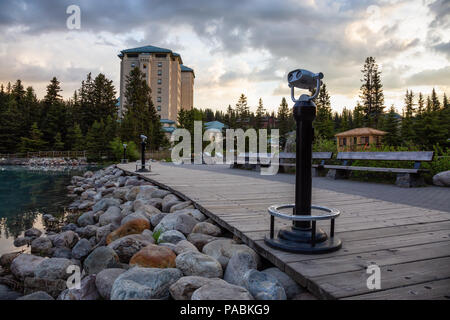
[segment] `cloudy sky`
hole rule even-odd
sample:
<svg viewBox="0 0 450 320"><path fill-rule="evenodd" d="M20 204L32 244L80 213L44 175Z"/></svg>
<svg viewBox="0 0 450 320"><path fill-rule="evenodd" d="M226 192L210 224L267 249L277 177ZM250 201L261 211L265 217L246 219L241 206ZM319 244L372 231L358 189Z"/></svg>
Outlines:
<svg viewBox="0 0 450 320"><path fill-rule="evenodd" d="M344 107L353 108L358 98L362 66L366 56L374 56L382 69L386 105L395 104L398 109L402 108L404 91L408 88L428 94L434 86L439 94L450 93L450 0L276 0L216 0L212 1L176 0L110 0L106 1L44 0L0 0L0 83L12 82L19 78L27 85L33 85L39 97L43 97L48 81L55 75L61 81L65 98L71 96L87 73L104 73L118 85L120 71L118 54L120 50L150 44L171 49L181 54L184 64L194 69L196 74L194 106L201 108L225 109L229 104L234 105L240 93L246 93L253 110L261 96L267 109L275 110L283 96L289 97L286 76L291 69L304 68L316 72L322 71L332 97L332 108L339 111ZM81 12L81 29L69 30L66 25L68 5L79 5Z"/></svg>

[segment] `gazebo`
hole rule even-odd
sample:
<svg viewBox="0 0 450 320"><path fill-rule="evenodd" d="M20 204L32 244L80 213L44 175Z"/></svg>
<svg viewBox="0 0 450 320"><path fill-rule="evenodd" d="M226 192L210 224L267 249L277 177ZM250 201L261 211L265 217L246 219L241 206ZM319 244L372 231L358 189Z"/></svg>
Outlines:
<svg viewBox="0 0 450 320"><path fill-rule="evenodd" d="M335 135L337 139L337 148L339 152L344 151L355 151L362 150L366 149L369 145L381 146L382 137L387 134L387 132L367 127L362 128L357 128L342 132Z"/></svg>

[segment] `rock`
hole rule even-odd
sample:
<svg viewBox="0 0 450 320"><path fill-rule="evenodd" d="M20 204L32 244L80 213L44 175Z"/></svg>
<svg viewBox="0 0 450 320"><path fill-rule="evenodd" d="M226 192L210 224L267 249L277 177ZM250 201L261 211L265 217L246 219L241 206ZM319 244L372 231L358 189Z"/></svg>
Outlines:
<svg viewBox="0 0 450 320"><path fill-rule="evenodd" d="M106 240L107 235L108 235L114 230L114 226L111 224L109 224L102 227L97 228L96 235L96 241L98 242L102 240L104 237Z"/></svg>
<svg viewBox="0 0 450 320"><path fill-rule="evenodd" d="M151 199L146 201L146 204L151 205L158 209L159 210L163 209L162 208L162 202L163 200L159 198L153 198Z"/></svg>
<svg viewBox="0 0 450 320"><path fill-rule="evenodd" d="M65 247L71 249L78 242L79 238L78 234L72 231L66 231L56 235L53 239L53 245L58 248L63 247Z"/></svg>
<svg viewBox="0 0 450 320"><path fill-rule="evenodd" d="M214 282L205 285L194 291L192 295L191 300L253 300L252 295L245 288L227 283L225 282Z"/></svg>
<svg viewBox="0 0 450 320"><path fill-rule="evenodd" d="M168 216L168 213L160 213L155 215L154 215L150 217L150 222L153 227L156 227L167 214Z"/></svg>
<svg viewBox="0 0 450 320"><path fill-rule="evenodd" d="M212 236L220 236L221 232L221 229L218 227L210 223L206 222L201 222L197 224L196 224L192 230L193 233L197 233L206 234Z"/></svg>
<svg viewBox="0 0 450 320"><path fill-rule="evenodd" d="M122 219L121 211L119 207L117 206L110 206L104 214L100 216L99 220L99 224L100 226L104 226L109 224L113 224L120 225L120 223Z"/></svg>
<svg viewBox="0 0 450 320"><path fill-rule="evenodd" d="M62 258L71 259L72 257L72 250L68 248L64 247L60 247L62 248L53 248L52 253L52 257L57 258Z"/></svg>
<svg viewBox="0 0 450 320"><path fill-rule="evenodd" d="M42 291L38 291L21 297L16 300L54 300L54 298L46 292Z"/></svg>
<svg viewBox="0 0 450 320"><path fill-rule="evenodd" d="M124 200L128 200L126 198L127 193L129 192L129 188L125 187L121 187L116 189L112 192L113 198Z"/></svg>
<svg viewBox="0 0 450 320"><path fill-rule="evenodd" d="M119 260L118 256L114 250L108 247L101 246L97 248L85 259L84 264L84 271L88 274L97 274L101 271L105 269L110 268L120 267Z"/></svg>
<svg viewBox="0 0 450 320"><path fill-rule="evenodd" d="M162 212L166 212L168 213L170 212L170 208L175 205L181 203L181 202L178 198L178 197L172 194L169 194L163 198L162 205Z"/></svg>
<svg viewBox="0 0 450 320"><path fill-rule="evenodd" d="M108 244L108 247L114 250L117 254L121 263L129 263L130 259L140 250L148 245L153 244L154 240L153 241L140 234L132 234L118 239Z"/></svg>
<svg viewBox="0 0 450 320"><path fill-rule="evenodd" d="M77 219L77 223L80 227L84 227L88 225L92 225L95 224L94 217L94 213L93 211L89 211L84 213Z"/></svg>
<svg viewBox="0 0 450 320"><path fill-rule="evenodd" d="M114 282L111 294L111 300L127 300L131 299L138 300L161 299L168 299L170 295L169 291L169 287L183 276L180 270L173 268L167 268L163 269L155 268L146 268L134 267L121 274Z"/></svg>
<svg viewBox="0 0 450 320"><path fill-rule="evenodd" d="M224 275L224 280L229 283L234 284L240 286L244 286L244 277L247 271L257 268L258 264L253 254L248 252L242 251L234 254L229 261L226 267Z"/></svg>
<svg viewBox="0 0 450 320"><path fill-rule="evenodd" d="M145 230L140 234L151 241L154 241L155 240L153 236L153 232L151 230L147 229Z"/></svg>
<svg viewBox="0 0 450 320"><path fill-rule="evenodd" d="M186 237L180 232L176 230L170 230L162 233L158 238L158 244L163 243L170 243L175 244L182 240L186 240Z"/></svg>
<svg viewBox="0 0 450 320"><path fill-rule="evenodd" d="M92 211L95 213L98 211L102 210L103 211L107 210L110 206L116 206L116 207L120 206L120 201L116 199L110 198L104 198L99 201L92 207Z"/></svg>
<svg viewBox="0 0 450 320"><path fill-rule="evenodd" d="M175 211L174 213L183 213L191 216L197 220L198 221L202 222L206 220L207 218L204 214L199 211L201 210L190 208L186 208L184 209Z"/></svg>
<svg viewBox="0 0 450 320"><path fill-rule="evenodd" d="M277 279L284 289L287 297L287 299L292 299L296 296L304 292L305 290L290 277L279 269L275 267L274 267L263 270L262 272L272 276L273 277Z"/></svg>
<svg viewBox="0 0 450 320"><path fill-rule="evenodd" d="M82 187L76 187L78 188L74 188L73 191L75 194L81 195L82 192L83 194L84 190Z"/></svg>
<svg viewBox="0 0 450 320"><path fill-rule="evenodd" d="M12 262L10 268L13 275L18 279L22 280L26 277L30 276L34 276L34 272L37 267L44 259L43 257L40 257L29 254L24 253L16 257Z"/></svg>
<svg viewBox="0 0 450 320"><path fill-rule="evenodd" d="M55 298L63 291L67 288L66 280L60 279L49 279L33 277L26 277L23 283L24 290L24 294L27 295L33 293L37 291L44 291L51 296Z"/></svg>
<svg viewBox="0 0 450 320"><path fill-rule="evenodd" d="M218 238L204 234L194 233L192 233L188 235L187 240L197 247L197 249L201 251L205 245L213 241L218 240Z"/></svg>
<svg viewBox="0 0 450 320"><path fill-rule="evenodd" d="M12 262L15 258L21 254L21 252L11 252L13 253L9 253L3 254L0 258L0 266L4 268L5 269L10 269L10 266Z"/></svg>
<svg viewBox="0 0 450 320"><path fill-rule="evenodd" d="M175 262L176 256L173 251L166 247L162 246L152 245L152 244L143 248L133 256L130 260L130 265L135 266L153 268L173 268L176 266Z"/></svg>
<svg viewBox="0 0 450 320"><path fill-rule="evenodd" d="M146 219L134 219L132 220L127 222L117 229L109 234L106 239L106 243L109 244L113 241L125 236L133 234L138 234L142 233L145 229L150 229L150 224L148 220Z"/></svg>
<svg viewBox="0 0 450 320"><path fill-rule="evenodd" d="M121 224L122 226L132 221L137 220L146 220L149 224L150 222L150 221L148 217L141 211L137 212L130 213L121 220Z"/></svg>
<svg viewBox="0 0 450 320"><path fill-rule="evenodd" d="M78 228L75 231L80 237L85 238L90 238L94 236L96 236L98 228L97 226L93 225L87 225L86 227Z"/></svg>
<svg viewBox="0 0 450 320"><path fill-rule="evenodd" d="M42 256L47 256L51 254L52 252L53 244L51 240L47 237L41 237L34 239L31 243L31 253L36 254Z"/></svg>
<svg viewBox="0 0 450 320"><path fill-rule="evenodd" d="M91 171L86 171L83 175L84 178L89 178L93 176L95 174Z"/></svg>
<svg viewBox="0 0 450 320"><path fill-rule="evenodd" d="M94 202L89 200L86 200L82 202L78 207L79 210L84 210L91 207L93 204L94 206Z"/></svg>
<svg viewBox="0 0 450 320"><path fill-rule="evenodd" d="M174 205L170 207L170 211L169 212L173 213L173 212L181 210L193 205L191 201L185 201Z"/></svg>
<svg viewBox="0 0 450 320"><path fill-rule="evenodd" d="M80 289L66 289L58 296L58 300L97 300L100 298L100 294L98 293L97 288L95 283L96 277L95 275L88 275L81 280Z"/></svg>
<svg viewBox="0 0 450 320"><path fill-rule="evenodd" d="M30 228L24 232L25 237L33 238L34 239L40 237L42 235L42 231L39 230L35 228Z"/></svg>
<svg viewBox="0 0 450 320"><path fill-rule="evenodd" d="M159 189L155 190L151 193L151 198L159 198L163 199L166 196L170 194L170 191Z"/></svg>
<svg viewBox="0 0 450 320"><path fill-rule="evenodd" d="M140 190L140 186L135 186L130 189L129 190L125 196L125 199L128 201L132 201L136 200L136 198Z"/></svg>
<svg viewBox="0 0 450 320"><path fill-rule="evenodd" d="M7 286L2 284L0 284L0 300L15 300L22 296L21 295L20 293L14 291Z"/></svg>
<svg viewBox="0 0 450 320"><path fill-rule="evenodd" d="M161 211L157 208L150 204L145 204L145 205L139 208L136 212L141 212L142 210L144 214L149 218L154 215L161 213Z"/></svg>
<svg viewBox="0 0 450 320"><path fill-rule="evenodd" d="M186 276L181 278L176 282L170 286L169 290L171 295L173 299L178 300L191 300L192 295L194 291L200 288L205 285L217 282L227 283L223 280L218 278L208 278L196 276Z"/></svg>
<svg viewBox="0 0 450 320"><path fill-rule="evenodd" d="M77 228L78 230L78 226L74 223L70 223L68 224L63 226L61 229L62 232L67 231L75 231L75 233Z"/></svg>
<svg viewBox="0 0 450 320"><path fill-rule="evenodd" d="M88 240L84 238L80 240L79 240L76 245L72 248L72 257L79 260L82 260L89 255L89 254L92 250L92 245L89 240Z"/></svg>
<svg viewBox="0 0 450 320"><path fill-rule="evenodd" d="M162 232L173 230L177 230L181 232L186 235L190 234L193 228L197 222L194 218L185 214L173 213L165 216L160 222L154 229L154 231L160 230Z"/></svg>
<svg viewBox="0 0 450 320"><path fill-rule="evenodd" d="M201 276L211 278L221 278L223 274L222 268L219 262L213 258L207 255L203 254L199 252L190 251L186 251L177 256L176 261L176 267L182 271L184 275L189 276Z"/></svg>
<svg viewBox="0 0 450 320"><path fill-rule="evenodd" d="M109 300L110 298L112 287L114 282L120 275L126 271L126 270L118 268L112 268L108 269L104 269L96 275L95 285L96 283L97 290L102 298Z"/></svg>
<svg viewBox="0 0 450 320"><path fill-rule="evenodd" d="M140 189L140 191L136 197L136 200L148 200L152 198L152 194L157 188L153 186L141 186Z"/></svg>
<svg viewBox="0 0 450 320"><path fill-rule="evenodd" d="M171 243L166 242L164 243L159 244L159 246L168 248L174 252L176 245Z"/></svg>
<svg viewBox="0 0 450 320"><path fill-rule="evenodd" d="M35 268L34 272L34 276L38 278L44 279L59 280L64 279L64 280L68 278L70 274L67 271L68 267L74 263L70 260L65 258L48 258L50 259L45 259Z"/></svg>
<svg viewBox="0 0 450 320"><path fill-rule="evenodd" d="M176 245L174 249L174 252L178 255L182 253L187 251L191 251L198 252L198 249L190 242L186 240L180 240Z"/></svg>
<svg viewBox="0 0 450 320"><path fill-rule="evenodd" d="M243 280L244 280L244 287L252 294L255 299L260 300L287 300L286 294L284 289L277 279L269 274L258 271L253 268L245 273Z"/></svg>
<svg viewBox="0 0 450 320"><path fill-rule="evenodd" d="M202 252L218 260L221 264L224 269L225 269L227 265L229 260L235 253L245 251L243 252L248 252L253 255L255 260L259 268L260 262L260 258L256 252L246 245L234 243L231 239L225 239L221 239L213 241L207 244L203 247Z"/></svg>
<svg viewBox="0 0 450 320"><path fill-rule="evenodd" d="M433 184L439 186L450 187L450 170L448 171L444 171L437 174L433 176Z"/></svg>
<svg viewBox="0 0 450 320"><path fill-rule="evenodd" d="M28 237L17 237L14 241L13 243L15 247L21 247L30 244L32 240L32 238Z"/></svg>

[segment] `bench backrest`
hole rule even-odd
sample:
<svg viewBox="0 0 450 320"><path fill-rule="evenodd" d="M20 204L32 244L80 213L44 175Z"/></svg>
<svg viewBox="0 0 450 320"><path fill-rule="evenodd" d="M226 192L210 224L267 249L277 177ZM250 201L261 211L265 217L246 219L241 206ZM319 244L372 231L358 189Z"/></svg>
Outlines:
<svg viewBox="0 0 450 320"><path fill-rule="evenodd" d="M337 160L385 160L408 161L414 161L418 162L423 161L433 161L434 152L430 151L414 151L412 152L339 152L337 156Z"/></svg>
<svg viewBox="0 0 450 320"><path fill-rule="evenodd" d="M313 152L312 155L312 159L319 159L328 160L332 158L333 152ZM279 154L279 158L282 159L295 159L296 157L296 153L292 153L280 152Z"/></svg>

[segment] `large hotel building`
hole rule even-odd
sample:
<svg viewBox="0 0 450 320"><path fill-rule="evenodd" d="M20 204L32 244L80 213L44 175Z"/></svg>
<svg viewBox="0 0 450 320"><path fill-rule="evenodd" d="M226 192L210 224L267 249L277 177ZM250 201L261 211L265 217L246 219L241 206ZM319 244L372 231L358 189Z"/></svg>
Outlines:
<svg viewBox="0 0 450 320"><path fill-rule="evenodd" d="M125 99L124 95L127 76L133 68L138 67L145 74L145 78L152 91L152 95L153 103L163 123L176 123L178 111L182 109L189 110L193 108L193 90L195 74L191 68L184 66L180 54L176 53L171 50L152 46L145 46L136 48L123 50L118 56L121 60L120 79L120 90L119 117L123 117L124 111Z"/></svg>

